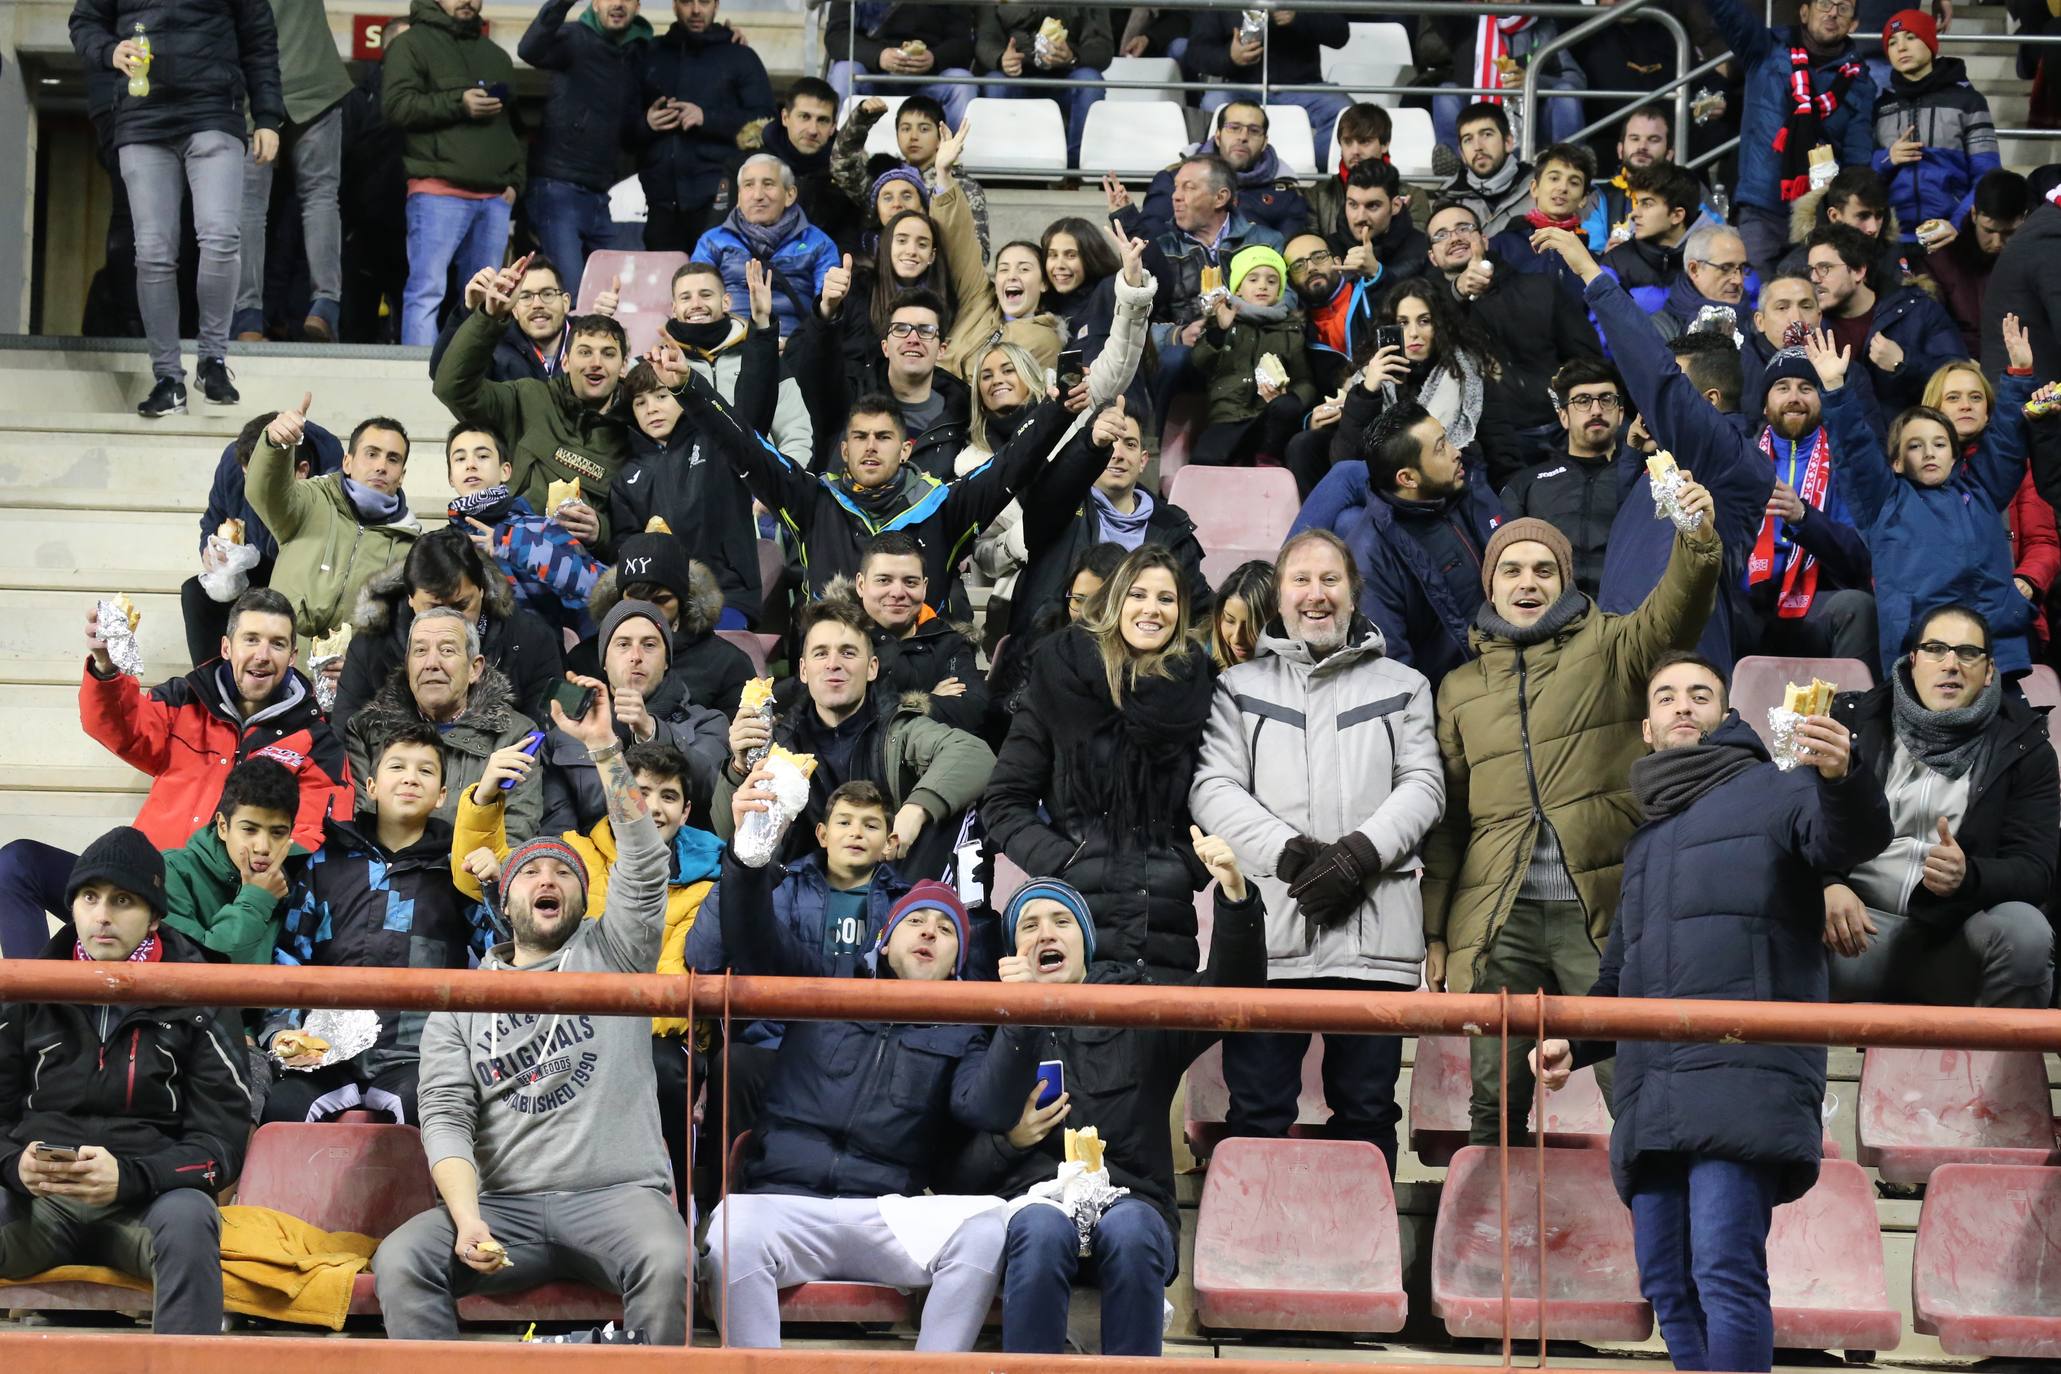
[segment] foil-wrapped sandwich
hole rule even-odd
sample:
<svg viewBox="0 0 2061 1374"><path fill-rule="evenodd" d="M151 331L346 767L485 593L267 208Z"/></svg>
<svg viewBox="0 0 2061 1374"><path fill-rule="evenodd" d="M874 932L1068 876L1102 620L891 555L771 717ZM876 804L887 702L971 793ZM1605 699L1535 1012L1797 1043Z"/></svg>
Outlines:
<svg viewBox="0 0 2061 1374"><path fill-rule="evenodd" d="M1682 508L1682 495L1688 480L1669 451L1661 451L1647 458L1646 464L1657 515L1670 519L1680 531L1698 529L1703 518L1702 512L1688 512Z"/></svg>
<svg viewBox="0 0 2061 1374"><path fill-rule="evenodd" d="M137 632L142 615L125 593L98 600L96 608L98 637L105 643L109 658L118 672L136 677L141 677L143 662Z"/></svg>
<svg viewBox="0 0 2061 1374"><path fill-rule="evenodd" d="M1814 678L1808 685L1786 684L1782 705L1769 708L1767 716L1771 737L1771 755L1778 768L1786 772L1802 762L1798 731L1807 718L1829 714L1836 688L1834 684Z"/></svg>

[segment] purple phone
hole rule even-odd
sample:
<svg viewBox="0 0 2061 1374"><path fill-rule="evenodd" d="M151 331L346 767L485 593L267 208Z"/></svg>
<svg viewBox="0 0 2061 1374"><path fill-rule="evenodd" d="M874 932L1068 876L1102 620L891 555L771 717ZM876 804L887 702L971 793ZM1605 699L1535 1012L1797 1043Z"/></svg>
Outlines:
<svg viewBox="0 0 2061 1374"><path fill-rule="evenodd" d="M545 738L544 732L532 731L519 747L526 757L535 758ZM508 778L499 783L499 790L506 791L512 789L517 779Z"/></svg>

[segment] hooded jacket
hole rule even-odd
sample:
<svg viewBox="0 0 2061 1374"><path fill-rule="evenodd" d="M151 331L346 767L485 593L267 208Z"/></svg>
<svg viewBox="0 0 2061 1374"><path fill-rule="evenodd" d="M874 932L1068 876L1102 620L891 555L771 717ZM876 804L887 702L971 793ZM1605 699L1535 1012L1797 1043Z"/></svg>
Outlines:
<svg viewBox="0 0 2061 1374"><path fill-rule="evenodd" d="M576 0L549 0L531 22L517 46L517 55L529 66L554 73L540 133L532 146L530 170L534 177L567 182L604 195L618 181L622 130L627 120L641 120L644 107L636 105L638 69L655 32L649 20L637 13L619 33L606 33L591 7L574 24L567 21Z"/></svg>
<svg viewBox="0 0 2061 1374"><path fill-rule="evenodd" d="M454 722L439 727L444 749L444 799L433 814L448 825L455 817L459 798L483 777L488 757L497 749L522 742L537 727L515 708L508 678L490 666L469 686L466 707ZM400 726L425 722L409 691L404 664L367 704L350 716L345 732L355 777L370 778L378 746ZM511 832L526 838L539 834L544 792L541 770L535 770L507 794L508 824ZM370 815L369 803L361 803L360 812Z"/></svg>
<svg viewBox="0 0 2061 1374"><path fill-rule="evenodd" d="M1795 26L1769 27L1759 6L1750 6L1743 0L1707 0L1707 11L1746 73L1740 122L1738 183L1733 201L1776 215L1787 213L1780 191L1782 158L1773 145L1792 106L1790 43L1798 40ZM1873 117L1879 91L1864 68L1851 83L1837 109L1823 123L1824 136L1842 167L1868 164L1874 152ZM1812 91L1821 97L1832 92L1842 63L1861 63L1860 51L1849 37L1831 57L1811 56Z"/></svg>
<svg viewBox="0 0 2061 1374"><path fill-rule="evenodd" d="M717 635L715 628L726 602L713 574L698 560L688 561L688 587L672 589L680 604L680 621L674 628L670 673L684 680L689 700L734 719L745 683L758 675L745 651ZM597 626L622 598L623 566L620 562L603 572L590 599L589 611ZM601 677L601 647L591 639L576 647L567 660L570 670Z"/></svg>
<svg viewBox="0 0 2061 1374"><path fill-rule="evenodd" d="M213 817L229 771L249 757L270 757L293 772L300 786L300 809L295 819L294 840L309 847L320 842L323 820L333 807L348 815L353 791L344 742L318 711L310 683L291 667L280 689L247 720L240 717L227 667L217 659L148 690L126 675L98 678L89 657L79 692L80 722L86 733L124 762L154 780L134 824L161 850L175 850Z"/></svg>
<svg viewBox="0 0 2061 1374"><path fill-rule="evenodd" d="M1715 999L1757 1002L1825 1002L1829 991L1820 872L1840 869L1878 851L1890 834L1889 812L1866 757L1857 757L1845 778L1831 782L1809 767L1778 771L1755 732L1734 711L1706 742L1746 752L1758 765L1717 785L1681 811L1641 825L1626 843L1619 911L1590 996ZM1781 1174L1777 1203L1800 1198L1816 1181L1822 1146L1826 1053L1822 1046L1627 1041L1617 1045L1610 1163L1619 1194L1629 1204L1648 1155L1689 1155L1776 1167ZM1606 1045L1583 1044L1577 1061L1591 1061L1609 1052Z"/></svg>
<svg viewBox="0 0 2061 1374"><path fill-rule="evenodd" d="M351 622L354 631L338 685L332 719L348 722L405 665L410 631L416 614L411 605L404 567L396 565L367 583L359 593ZM509 584L498 579L484 590L480 622L481 650L489 666L506 677L515 708L531 720L548 719L547 699L564 674L561 633L532 612L516 608Z"/></svg>
<svg viewBox="0 0 2061 1374"><path fill-rule="evenodd" d="M833 170L834 137L813 153L803 153L794 145L776 112L771 118L746 125L738 135L725 172L733 187L738 173L748 157L764 151L780 158L795 175L798 191L797 202L808 221L829 236L841 251L858 251L865 219L859 206L838 186Z"/></svg>
<svg viewBox="0 0 2061 1374"><path fill-rule="evenodd" d="M109 71L114 50L142 22L152 47L147 96L129 96L126 81L110 83L114 106L101 135L109 151L133 144L174 144L201 132L219 132L245 140L249 126L278 131L288 115L282 93L277 26L268 0L75 0L67 23L72 44L88 73Z"/></svg>
<svg viewBox="0 0 2061 1374"><path fill-rule="evenodd" d="M614 474L631 455L629 405L620 385L601 408L590 407L576 398L563 371L546 380L492 381L487 372L502 339L504 323L481 311L460 326L437 373L433 392L459 418L491 425L512 442L510 489L528 501L533 509L545 510L549 485L554 480L577 481L600 521L599 547L610 546L610 495Z"/></svg>
<svg viewBox="0 0 2061 1374"><path fill-rule="evenodd" d="M19 1154L32 1141L98 1144L120 1162L115 1206L140 1209L172 1189L189 1188L213 1194L233 1183L240 1172L250 1121L249 1062L236 1012L206 1007L8 1002L0 1011L0 1179L20 1209L30 1202L19 1175ZM158 926L163 962L202 963L202 951L178 931ZM72 962L78 933L67 923L52 936L41 955L44 960Z"/></svg>
<svg viewBox="0 0 2061 1374"><path fill-rule="evenodd" d="M988 697L985 671L980 667L978 651L965 627L956 626L924 607L919 608L919 623L906 638L875 626L871 636L880 666L876 679L880 689L899 697L918 692L928 698L928 714L942 724L978 735L985 717ZM956 696L935 695L937 684L955 677L966 689ZM826 590L825 600L838 594L834 587ZM857 600L855 590L845 593Z"/></svg>
<svg viewBox="0 0 2061 1374"><path fill-rule="evenodd" d="M1233 208L1249 222L1273 230L1285 240L1310 230L1312 210L1298 187L1294 174L1284 167L1276 149L1268 145L1251 166L1237 173ZM1179 163L1156 172L1148 188L1136 221L1138 227L1126 230L1138 236L1157 237L1176 231L1171 197ZM1195 155L1218 154L1214 138L1195 146Z"/></svg>
<svg viewBox="0 0 2061 1374"><path fill-rule="evenodd" d="M729 718L692 700L685 679L669 672L644 701L655 727L654 740L671 745L687 759L691 773L684 781L691 823L705 827L716 775L728 756ZM543 832L584 831L607 819L607 801L598 770L584 746L561 729L551 728L538 758L545 764ZM626 746L635 743L627 724L616 721L616 736Z"/></svg>
<svg viewBox="0 0 2061 1374"><path fill-rule="evenodd" d="M1986 99L1968 78L1963 60L1940 56L1923 79L1913 82L1900 73L1892 73L1888 89L1877 100L1874 118L1874 169L1883 182L1909 242L1915 242L1918 224L1936 218L1958 226L1973 207L1975 183L2001 164L1994 123ZM1890 162L1889 147L1915 126L1924 154L1919 162L1899 166Z"/></svg>
<svg viewBox="0 0 2061 1374"><path fill-rule="evenodd" d="M342 472L304 478L294 476L294 455L261 437L254 449L245 482L245 497L280 543L270 585L294 606L297 633L310 637L326 635L349 617L362 588L381 572L404 559L423 527L407 506L405 494L397 488L400 505L393 521L367 525L346 494Z"/></svg>
<svg viewBox="0 0 2061 1374"><path fill-rule="evenodd" d="M164 923L208 951L203 957L245 964L270 964L283 919L285 899L257 885L246 883L211 821L197 828L183 848L165 851L166 893ZM306 855L307 850L295 844L288 855L280 856L281 867Z"/></svg>
<svg viewBox="0 0 2061 1374"><path fill-rule="evenodd" d="M512 83L515 65L506 51L484 34L480 18L461 21L450 16L433 0L412 0L409 11L410 27L385 51L382 109L388 123L404 132L404 163L409 179L438 179L469 190L497 192L523 186L526 161L509 106L487 121L467 116L462 99L466 89Z"/></svg>
<svg viewBox="0 0 2061 1374"><path fill-rule="evenodd" d="M1474 968L1512 908L1543 823L1551 823L1587 918L1588 934L1601 947L1616 910L1625 842L1640 821L1627 784L1630 764L1645 752L1637 724L1645 717L1645 685L1652 665L1666 651L1693 647L1708 615L1723 561L1720 547L1676 535L1670 561L1658 586L1636 612L1608 615L1586 604L1557 635L1527 648L1477 628L1471 636L1476 656L1449 673L1438 689L1438 739L1445 772L1445 814L1425 842L1422 894L1427 938L1448 945L1447 987L1457 992L1474 990Z"/></svg>
<svg viewBox="0 0 2061 1374"><path fill-rule="evenodd" d="M1190 366L1208 378L1208 424L1237 424L1257 419L1269 405L1260 400L1255 381L1255 371L1262 358L1271 353L1284 364L1289 378L1285 393L1306 409L1315 402L1316 387L1311 375L1304 322L1299 312L1291 312L1274 321L1257 321L1240 313L1228 330L1220 329L1213 317L1190 352Z"/></svg>
<svg viewBox="0 0 2061 1374"><path fill-rule="evenodd" d="M1220 675L1189 805L1201 830L1227 840L1265 905L1269 978L1275 980L1338 978L1415 990L1424 956L1423 915L1417 884L1420 844L1441 813L1445 796L1430 686L1423 674L1388 658L1380 631L1355 614L1344 644L1318 660L1304 642L1285 636L1278 618L1262 630L1253 657ZM1351 915L1327 927L1304 916L1275 869L1286 845L1299 836L1329 846L1355 830L1371 842L1383 865L1366 883L1361 903Z"/></svg>
<svg viewBox="0 0 2061 1374"><path fill-rule="evenodd" d="M452 825L446 820L431 816L416 842L389 853L377 838L377 819L368 814L353 822L329 821L323 844L309 855L283 905L284 917L274 955L277 964L304 967L464 969L493 942L493 920L483 904L460 893L451 880ZM354 1063L365 1078L416 1059L425 1012L383 1012L378 1040ZM265 1047L279 1031L302 1025L304 1012L290 1008L269 1012L258 1038Z"/></svg>

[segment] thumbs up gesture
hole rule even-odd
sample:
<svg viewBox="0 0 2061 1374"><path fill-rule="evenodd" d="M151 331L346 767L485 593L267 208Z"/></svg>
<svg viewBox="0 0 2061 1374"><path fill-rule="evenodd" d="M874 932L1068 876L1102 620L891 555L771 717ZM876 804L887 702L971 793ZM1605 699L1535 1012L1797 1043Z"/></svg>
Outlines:
<svg viewBox="0 0 2061 1374"><path fill-rule="evenodd" d="M286 451L293 451L301 442L305 433L306 418L312 404L312 392L305 392L297 409L280 411L266 428L265 437L272 447Z"/></svg>
<svg viewBox="0 0 2061 1374"><path fill-rule="evenodd" d="M1941 897L1949 896L1956 892L1965 880L1967 869L1967 856L1955 839L1947 820L1943 817L1937 821L1938 843L1926 851L1922 880L1925 889Z"/></svg>
<svg viewBox="0 0 2061 1374"><path fill-rule="evenodd" d="M1098 449L1111 449L1128 434L1126 422L1126 399L1121 394L1096 417L1091 432L1091 441Z"/></svg>
<svg viewBox="0 0 2061 1374"><path fill-rule="evenodd" d="M1005 75L1013 77L1022 75L1024 66L1024 55L1018 47L1016 36L1012 33L1000 61L1001 70Z"/></svg>
<svg viewBox="0 0 2061 1374"><path fill-rule="evenodd" d="M819 299L819 311L825 319L835 317L843 301L850 291L852 279L852 256L847 253L842 255L840 265L826 271Z"/></svg>
<svg viewBox="0 0 2061 1374"><path fill-rule="evenodd" d="M595 298L590 312L612 318L616 315L620 302L621 279L618 273L612 276L608 289Z"/></svg>

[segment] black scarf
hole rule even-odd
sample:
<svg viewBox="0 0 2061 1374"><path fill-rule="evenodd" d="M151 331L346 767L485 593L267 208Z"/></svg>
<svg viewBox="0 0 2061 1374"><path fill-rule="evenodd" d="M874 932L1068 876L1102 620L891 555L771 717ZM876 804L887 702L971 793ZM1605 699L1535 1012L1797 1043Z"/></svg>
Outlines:
<svg viewBox="0 0 2061 1374"><path fill-rule="evenodd" d="M1169 661L1170 677L1137 677L1126 684L1121 707L1112 701L1101 651L1091 634L1075 625L1041 647L1032 672L1031 699L1039 703L1054 738L1055 766L1046 799L1055 812L1107 825L1118 849L1187 845L1188 789L1195 771L1215 686L1215 670L1208 654L1197 647Z"/></svg>
<svg viewBox="0 0 2061 1374"><path fill-rule="evenodd" d="M705 323L691 323L670 319L665 326L667 335L684 348L692 350L704 359L710 357L729 341L734 326L730 317L724 316Z"/></svg>
<svg viewBox="0 0 2061 1374"><path fill-rule="evenodd" d="M476 519L489 526L496 526L509 516L516 501L520 498L512 492L506 484L498 484L487 488L453 497L447 509L448 517L454 522L469 518Z"/></svg>
<svg viewBox="0 0 2061 1374"><path fill-rule="evenodd" d="M1634 799L1648 821L1662 819L1687 809L1711 790L1730 779L1757 766L1761 760L1753 750L1740 744L1704 743L1654 752L1636 761L1630 768L1629 780Z"/></svg>
<svg viewBox="0 0 2061 1374"><path fill-rule="evenodd" d="M1494 609L1492 601L1484 600L1475 615L1475 627L1484 633L1497 639L1509 641L1521 648L1545 642L1567 627L1590 603L1585 595L1571 591L1563 593L1531 626L1520 627L1500 616Z"/></svg>
<svg viewBox="0 0 2061 1374"><path fill-rule="evenodd" d="M1908 658L1895 665L1892 689L1892 720L1897 741L1924 766L1951 779L1958 779L1970 770L1985 748L1987 730L2001 706L2001 686L1994 674L1986 687L1967 705L1938 712L1925 707L1915 692Z"/></svg>
<svg viewBox="0 0 2061 1374"><path fill-rule="evenodd" d="M1800 28L1791 28L1788 44L1790 67L1789 85L1790 101L1783 125L1776 133L1772 145L1781 160L1781 198L1786 203L1797 200L1811 190L1810 152L1827 141L1822 122L1835 112L1864 67L1851 52L1840 64L1830 91L1814 92L1813 57Z"/></svg>

